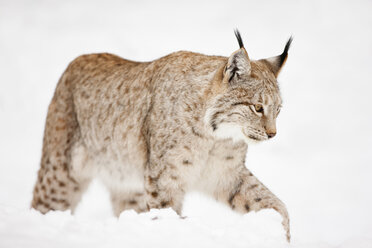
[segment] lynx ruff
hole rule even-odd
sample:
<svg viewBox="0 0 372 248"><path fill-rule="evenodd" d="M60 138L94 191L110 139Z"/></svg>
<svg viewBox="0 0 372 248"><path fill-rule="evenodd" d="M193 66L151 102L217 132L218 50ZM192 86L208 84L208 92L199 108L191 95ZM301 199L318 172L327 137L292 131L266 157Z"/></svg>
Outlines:
<svg viewBox="0 0 372 248"><path fill-rule="evenodd" d="M181 215L184 195L191 190L202 192L229 206L234 210L241 213L269 208L273 208L282 215L286 238L290 240L289 216L285 205L245 167L247 144L266 140L276 136L276 119L282 106L278 84L276 79L286 60L292 38L289 39L281 55L261 60L250 60L237 29L235 34L241 47L229 57L210 56L184 51L176 52L151 62L133 62L108 53L82 55L71 62L60 79L49 107L45 127L41 163L33 194L32 207L43 213L53 210L75 209L92 178L99 177L109 190L114 214L118 216L126 209L133 209L139 213L154 208L172 208Z"/></svg>

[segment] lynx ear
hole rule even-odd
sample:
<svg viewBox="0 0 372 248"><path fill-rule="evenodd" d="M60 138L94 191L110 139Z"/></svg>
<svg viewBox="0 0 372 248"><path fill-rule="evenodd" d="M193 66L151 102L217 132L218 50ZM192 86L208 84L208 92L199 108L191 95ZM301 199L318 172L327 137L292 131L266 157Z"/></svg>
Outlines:
<svg viewBox="0 0 372 248"><path fill-rule="evenodd" d="M239 44L240 48L240 49L233 53L229 58L225 68L225 78L226 76L228 82L231 82L234 78L238 77L242 74L250 74L250 61L247 53L244 47L242 39L238 30L235 30L235 34Z"/></svg>
<svg viewBox="0 0 372 248"><path fill-rule="evenodd" d="M275 77L279 77L278 76L281 70L285 63L288 56L288 51L292 42L293 38L291 37L290 37L286 44L286 45L282 54L281 55L265 59L263 61L267 62L271 71L274 73Z"/></svg>

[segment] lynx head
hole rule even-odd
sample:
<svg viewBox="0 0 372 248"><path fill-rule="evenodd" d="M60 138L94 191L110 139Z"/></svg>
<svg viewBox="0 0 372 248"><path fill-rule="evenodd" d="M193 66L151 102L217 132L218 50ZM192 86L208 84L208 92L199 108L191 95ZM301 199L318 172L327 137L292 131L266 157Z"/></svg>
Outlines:
<svg viewBox="0 0 372 248"><path fill-rule="evenodd" d="M236 29L235 34L241 47L229 57L221 73L220 79L220 91L213 99L212 103L207 110L205 121L211 128L213 135L218 138L231 138L234 140L243 140L248 143L266 140L276 135L276 119L280 111L282 102L277 81L277 77L287 58L289 48L292 41L292 36L288 41L284 49L283 53L278 56L259 60L250 60L247 52L245 49L239 32Z"/></svg>

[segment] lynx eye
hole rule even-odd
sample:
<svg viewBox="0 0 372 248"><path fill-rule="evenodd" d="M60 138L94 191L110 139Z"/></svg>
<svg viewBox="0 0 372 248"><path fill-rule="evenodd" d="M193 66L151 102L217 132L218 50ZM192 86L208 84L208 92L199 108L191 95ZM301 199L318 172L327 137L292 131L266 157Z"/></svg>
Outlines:
<svg viewBox="0 0 372 248"><path fill-rule="evenodd" d="M261 113L263 112L263 108L262 105L256 104L255 103L255 107L254 105L256 112Z"/></svg>

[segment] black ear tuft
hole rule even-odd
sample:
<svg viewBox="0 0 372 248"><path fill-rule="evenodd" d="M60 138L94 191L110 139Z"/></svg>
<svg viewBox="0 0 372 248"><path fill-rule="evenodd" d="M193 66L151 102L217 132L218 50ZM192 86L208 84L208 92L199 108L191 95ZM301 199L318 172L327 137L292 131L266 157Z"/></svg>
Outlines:
<svg viewBox="0 0 372 248"><path fill-rule="evenodd" d="M235 29L234 32L239 44L240 48L243 48L244 46L240 33L238 29Z"/></svg>
<svg viewBox="0 0 372 248"><path fill-rule="evenodd" d="M287 42L285 46L284 51L280 55L264 59L260 60L267 64L270 70L274 73L275 77L279 77L278 76L281 70L285 63L288 56L288 51L293 40L293 39L292 35Z"/></svg>
<svg viewBox="0 0 372 248"><path fill-rule="evenodd" d="M286 44L283 52L280 56L280 58L279 65L282 66L286 59L288 55L288 51L293 40L293 39L292 35L287 42Z"/></svg>

